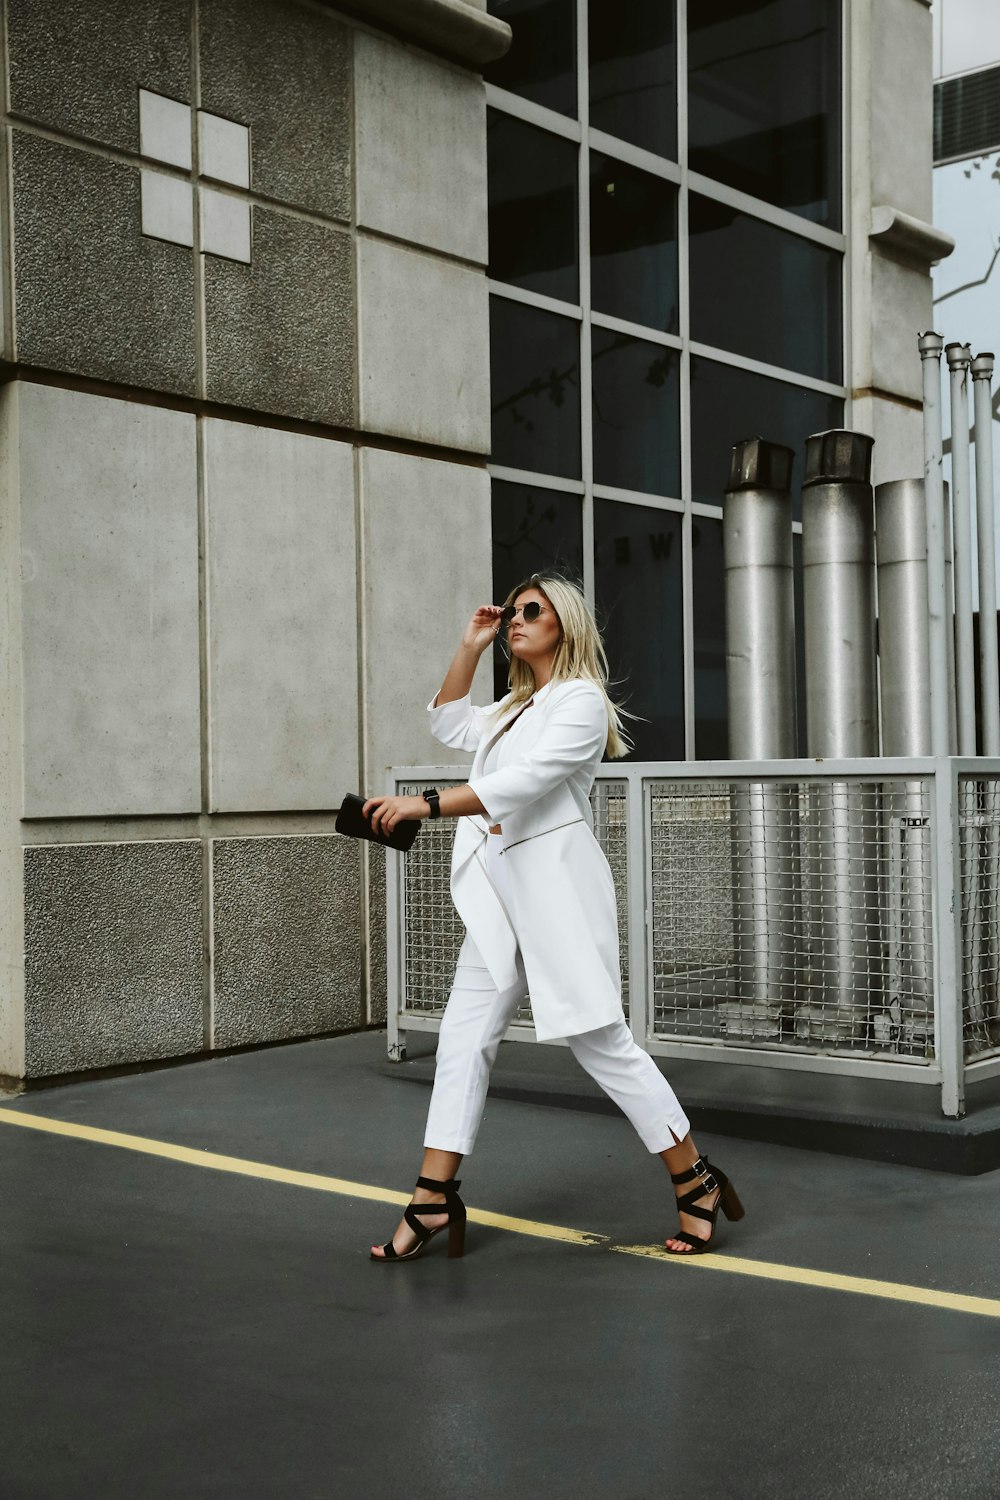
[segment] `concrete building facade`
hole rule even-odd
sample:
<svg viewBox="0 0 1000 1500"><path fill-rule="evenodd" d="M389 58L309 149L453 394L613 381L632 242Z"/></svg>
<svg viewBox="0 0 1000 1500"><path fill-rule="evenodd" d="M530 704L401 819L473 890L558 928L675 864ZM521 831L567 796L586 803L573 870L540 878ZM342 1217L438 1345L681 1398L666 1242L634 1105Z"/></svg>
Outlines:
<svg viewBox="0 0 1000 1500"><path fill-rule="evenodd" d="M382 787L389 765L436 760L422 714L470 605L506 586L495 545L517 486L576 507L580 574L600 606L595 515L654 515L676 530L676 587L651 625L665 652L645 667L653 694L680 662L679 745L667 721L644 755L697 755L700 704L723 702L710 640L698 660L696 603L721 596L721 556L695 549L697 524L717 521L719 497L696 488L692 451L692 363L809 396L790 428L764 435L798 444L813 427L843 422L875 435L875 481L921 473L919 331L932 325L930 266L950 245L931 225L931 15L925 0L809 0L823 34L828 210L750 190L723 163L740 160L769 36L794 48L801 5L699 2L698 29L716 27L705 128L723 133L696 157L689 128L693 32L683 0L634 5L621 26L671 23L673 47L618 46L614 8L594 0L368 0L337 7L292 0L4 0L3 85L2 692L0 699L0 1076L31 1080L379 1023L385 1015L384 869L377 854L333 833L343 792ZM824 355L815 370L752 345L760 315L709 340L691 324L695 216L710 234L728 217L758 231L765 264L785 240L822 259ZM489 157L495 208L512 200L502 129L527 129L569 151L577 283L533 289L490 237L487 110L499 146ZM605 484L594 468L594 357L601 339L650 345L664 368L647 411L650 431L676 434L663 482L641 466ZM549 318L583 372L549 406L577 412L573 471L518 459L497 351L518 342L555 368L533 331ZM669 189L673 234L640 234L614 285L645 277L652 300L634 311L602 312L588 253L593 185L610 164L632 192L649 176ZM517 59L518 36L532 58L569 48L575 105L531 98ZM644 145L610 100L655 88L664 93L674 132ZM779 329L816 322L809 275L768 289ZM665 240L673 242L675 314L655 308ZM610 33L600 113L587 58ZM713 400L722 476L729 441L724 383ZM627 374L601 392L628 423ZM523 338L502 321L511 308L525 313ZM530 191L547 213L561 186ZM558 546L530 560L567 562Z"/></svg>

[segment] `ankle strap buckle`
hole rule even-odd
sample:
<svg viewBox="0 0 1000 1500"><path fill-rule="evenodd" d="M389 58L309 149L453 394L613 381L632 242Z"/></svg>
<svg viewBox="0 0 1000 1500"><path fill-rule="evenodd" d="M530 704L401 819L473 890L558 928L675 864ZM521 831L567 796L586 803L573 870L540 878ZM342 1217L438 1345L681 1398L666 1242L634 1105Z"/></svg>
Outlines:
<svg viewBox="0 0 1000 1500"><path fill-rule="evenodd" d="M719 1185L707 1162L699 1157L691 1170L699 1177L708 1192L717 1190Z"/></svg>

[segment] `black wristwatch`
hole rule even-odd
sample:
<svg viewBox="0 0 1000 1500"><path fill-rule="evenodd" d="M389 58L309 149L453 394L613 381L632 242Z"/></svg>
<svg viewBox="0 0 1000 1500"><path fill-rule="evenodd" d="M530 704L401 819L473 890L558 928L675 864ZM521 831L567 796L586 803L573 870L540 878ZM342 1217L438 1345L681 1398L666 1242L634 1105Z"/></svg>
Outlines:
<svg viewBox="0 0 1000 1500"><path fill-rule="evenodd" d="M440 818L441 814L440 801L440 795L438 789L434 788L426 789L422 794L423 798L428 804L430 808L430 819L435 819Z"/></svg>

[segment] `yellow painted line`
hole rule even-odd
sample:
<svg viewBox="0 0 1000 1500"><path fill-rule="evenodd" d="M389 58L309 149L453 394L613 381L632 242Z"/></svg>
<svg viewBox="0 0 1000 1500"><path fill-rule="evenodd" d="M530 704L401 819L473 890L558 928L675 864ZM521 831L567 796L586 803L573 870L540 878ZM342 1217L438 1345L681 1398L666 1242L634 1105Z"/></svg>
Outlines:
<svg viewBox="0 0 1000 1500"><path fill-rule="evenodd" d="M714 1253L696 1256L672 1256L658 1246L621 1244L605 1235L469 1208L467 1217L473 1223L525 1236L580 1245L598 1246L617 1253L671 1264L865 1296L1000 1319L1000 1300ZM410 1194L318 1173L304 1172L96 1127L52 1119L13 1109L0 1108L0 1122L64 1137L117 1147L150 1156L228 1173L382 1203L406 1205Z"/></svg>

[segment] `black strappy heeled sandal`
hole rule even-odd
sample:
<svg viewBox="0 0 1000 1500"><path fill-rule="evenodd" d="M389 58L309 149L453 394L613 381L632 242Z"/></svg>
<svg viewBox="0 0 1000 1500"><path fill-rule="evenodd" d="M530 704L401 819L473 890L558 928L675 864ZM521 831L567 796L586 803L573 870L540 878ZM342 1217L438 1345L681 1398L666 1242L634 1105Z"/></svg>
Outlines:
<svg viewBox="0 0 1000 1500"><path fill-rule="evenodd" d="M672 1183L678 1185L697 1180L699 1184L676 1200L677 1211L698 1217L711 1223L713 1229L707 1239L701 1239L687 1231L680 1231L669 1237L692 1246L688 1251L671 1250L667 1245L666 1253L678 1256L703 1253L710 1249L714 1238L717 1218L720 1208L729 1220L738 1221L744 1217L744 1209L728 1177L719 1169L711 1166L707 1159L699 1157L692 1167L679 1174L671 1174ZM713 1207L709 1209L698 1204L697 1200L716 1190L720 1193Z"/></svg>
<svg viewBox="0 0 1000 1500"><path fill-rule="evenodd" d="M417 1237L417 1243L408 1251L401 1254L395 1250L391 1239L382 1247L383 1255L369 1254L372 1261L389 1263L410 1260L419 1255L430 1241L443 1229L448 1228L448 1258L459 1258L463 1256L467 1215L465 1207L458 1195L460 1182L456 1180L442 1182L419 1176L416 1186L429 1191L444 1193L445 1203L410 1203L404 1211L404 1221ZM429 1230L417 1216L422 1214L434 1215L447 1212L447 1223Z"/></svg>

